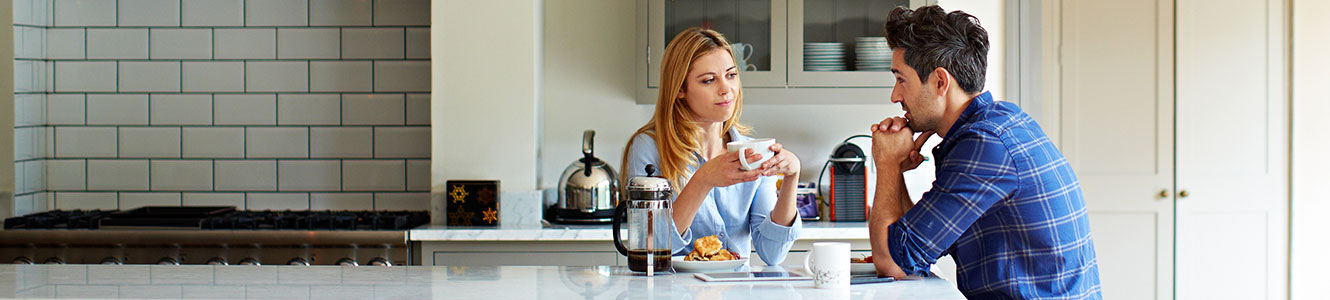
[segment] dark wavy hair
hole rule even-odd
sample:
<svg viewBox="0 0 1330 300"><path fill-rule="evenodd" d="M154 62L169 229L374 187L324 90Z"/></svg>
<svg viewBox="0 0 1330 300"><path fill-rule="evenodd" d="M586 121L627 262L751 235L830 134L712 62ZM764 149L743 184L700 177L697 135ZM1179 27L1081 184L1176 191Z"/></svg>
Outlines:
<svg viewBox="0 0 1330 300"><path fill-rule="evenodd" d="M947 12L938 6L932 5L913 10L903 7L894 8L889 14L885 26L885 36L891 49L904 49L904 62L916 70L921 81L928 77L935 68L941 67L950 72L963 90L968 93L977 93L983 89L985 79L986 59L989 45L987 32L976 17L962 11Z"/></svg>

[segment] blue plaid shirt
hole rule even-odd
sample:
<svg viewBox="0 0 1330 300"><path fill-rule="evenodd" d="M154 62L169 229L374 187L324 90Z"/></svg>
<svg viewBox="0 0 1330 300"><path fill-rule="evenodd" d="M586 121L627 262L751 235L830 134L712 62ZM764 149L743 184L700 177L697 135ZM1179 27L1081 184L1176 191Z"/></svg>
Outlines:
<svg viewBox="0 0 1330 300"><path fill-rule="evenodd" d="M994 101L988 92L973 99L933 152L937 162L936 180L931 190L897 222L890 226L889 251L893 259L907 274L925 274L941 255L951 255L956 263L958 287L968 298L993 299L1101 299L1097 262L1081 188L1070 165L1033 119L1011 103Z"/></svg>

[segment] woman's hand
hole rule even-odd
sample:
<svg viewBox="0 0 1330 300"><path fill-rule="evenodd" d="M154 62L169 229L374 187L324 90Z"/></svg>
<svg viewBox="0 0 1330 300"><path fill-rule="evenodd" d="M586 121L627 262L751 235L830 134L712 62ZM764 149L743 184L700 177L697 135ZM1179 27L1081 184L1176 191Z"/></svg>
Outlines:
<svg viewBox="0 0 1330 300"><path fill-rule="evenodd" d="M743 170L739 158L739 152L729 152L710 159L696 170L697 171L689 181L704 184L705 187L723 187L745 182L753 181L762 175L763 169L757 169L750 171ZM746 149L747 161L755 161L761 159L761 155L756 153L751 149Z"/></svg>
<svg viewBox="0 0 1330 300"><path fill-rule="evenodd" d="M789 151L784 149L782 144L776 143L769 147L775 153L773 157L762 164L760 169L763 176L770 176L782 174L788 177L798 178L799 173L801 169L801 165L800 161L796 155Z"/></svg>

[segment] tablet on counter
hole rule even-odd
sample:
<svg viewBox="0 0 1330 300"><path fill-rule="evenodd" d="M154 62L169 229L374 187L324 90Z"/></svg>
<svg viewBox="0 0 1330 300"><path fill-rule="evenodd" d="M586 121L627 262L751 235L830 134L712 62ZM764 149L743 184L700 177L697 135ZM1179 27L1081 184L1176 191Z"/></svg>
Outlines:
<svg viewBox="0 0 1330 300"><path fill-rule="evenodd" d="M802 274L792 272L778 271L762 271L760 272L728 272L706 273L695 273L694 276L699 279L708 282L724 282L747 281L790 281L811 280L811 278Z"/></svg>

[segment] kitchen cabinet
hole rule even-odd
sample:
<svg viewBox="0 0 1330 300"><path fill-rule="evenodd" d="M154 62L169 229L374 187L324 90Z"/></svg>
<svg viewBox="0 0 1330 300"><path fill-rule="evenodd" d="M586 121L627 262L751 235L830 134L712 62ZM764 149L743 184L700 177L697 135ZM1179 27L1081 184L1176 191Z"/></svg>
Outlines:
<svg viewBox="0 0 1330 300"><path fill-rule="evenodd" d="M1051 93L1058 119L1052 121L1056 138L1082 184L1090 216L1105 299L1281 299L1287 297L1288 244L1288 117L1285 3L1280 1L1163 1L1129 0L1125 1L1057 1L1052 4L1052 35L1061 46L1045 64L1060 65Z"/></svg>
<svg viewBox="0 0 1330 300"><path fill-rule="evenodd" d="M732 44L741 43L735 50L742 60L741 73L746 99L754 103L881 103L890 92L893 76L881 66L889 66L890 51L885 49L885 40L868 41L863 37L880 37L887 13L896 6L918 7L935 3L930 0L659 0L649 0L638 6L638 57L637 103L654 105L658 92L660 65L666 45L681 30L695 26L709 27L721 32Z"/></svg>

